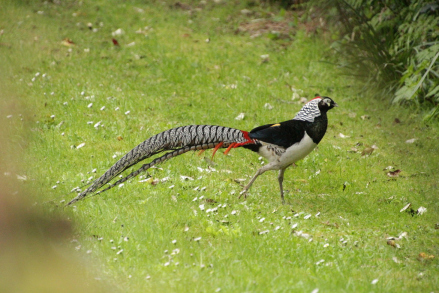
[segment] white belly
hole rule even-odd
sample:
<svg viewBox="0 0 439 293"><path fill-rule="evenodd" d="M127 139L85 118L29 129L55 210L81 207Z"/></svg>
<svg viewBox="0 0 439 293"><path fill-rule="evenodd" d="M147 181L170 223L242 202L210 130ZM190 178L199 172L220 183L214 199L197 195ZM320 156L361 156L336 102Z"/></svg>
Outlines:
<svg viewBox="0 0 439 293"><path fill-rule="evenodd" d="M282 166L287 166L300 160L307 156L317 145L308 135L305 131L305 137L298 143L297 143L286 149L285 153L279 158L279 162L280 162Z"/></svg>
<svg viewBox="0 0 439 293"><path fill-rule="evenodd" d="M276 165L275 169L280 168L284 168L302 159L308 155L317 145L313 141L305 131L305 136L300 142L293 145L286 149L281 148L270 145L264 145L259 149L259 154L269 160L270 163L276 163L272 166Z"/></svg>

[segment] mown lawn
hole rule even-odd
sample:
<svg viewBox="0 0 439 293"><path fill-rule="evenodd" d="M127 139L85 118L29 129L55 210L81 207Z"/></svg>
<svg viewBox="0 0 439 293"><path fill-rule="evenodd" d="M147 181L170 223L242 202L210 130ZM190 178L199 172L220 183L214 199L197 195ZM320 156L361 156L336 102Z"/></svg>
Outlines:
<svg viewBox="0 0 439 293"><path fill-rule="evenodd" d="M439 156L437 123L422 124L414 109L402 109L371 99L363 85L325 61L332 61L330 46L331 33L318 26L317 33L306 31L299 18L274 8L248 6L242 1L201 2L89 1L36 2L6 1L1 10L0 60L3 78L14 91L14 101L4 94L2 103L12 103L20 115L0 119L15 132L9 141L22 153L19 185L34 195L33 202L49 215L61 213L72 221L75 228L69 250L89 267L90 277L123 292L312 292L383 292L387 291L430 292L438 290ZM239 191L261 164L257 155L243 149L233 149L228 156L217 154L212 165L209 151L200 156L190 152L149 171L153 180L139 182L145 177L133 179L122 186L64 209L63 205L75 196L72 189L98 177L125 153L150 136L173 127L192 124L213 124L248 130L260 125L291 119L302 106L299 98L311 99L316 94L331 96L340 106L329 113L330 123L327 134L317 149L297 166L287 171L284 184L287 204L281 205L276 174L268 171L255 182L246 201L237 198ZM266 19L289 28L289 37L267 32L255 37L251 32L239 32L238 27L255 19ZM422 214L415 213L420 206L428 209ZM3 174L16 181L15 174ZM244 120L234 119L244 112ZM400 213L409 202L412 206ZM402 235L400 240L387 240Z"/></svg>

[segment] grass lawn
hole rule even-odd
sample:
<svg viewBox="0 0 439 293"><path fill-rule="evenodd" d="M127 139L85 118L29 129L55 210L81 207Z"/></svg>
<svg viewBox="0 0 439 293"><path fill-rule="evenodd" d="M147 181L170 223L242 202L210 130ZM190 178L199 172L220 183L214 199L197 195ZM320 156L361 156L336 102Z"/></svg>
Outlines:
<svg viewBox="0 0 439 293"><path fill-rule="evenodd" d="M372 100L361 84L323 60L331 60L330 34L319 27L320 34L307 33L296 16L272 8L248 7L241 1L198 2L126 1L57 1L31 3L11 0L2 5L0 19L0 58L3 86L10 91L2 94L2 105L12 112L0 118L13 132L7 141L19 154L21 181L12 173L0 174L33 196L32 201L48 215L61 214L72 221L75 230L69 245L70 252L87 265L92 279L124 292L318 292L387 292L431 292L439 290L439 200L439 131L437 121L424 125L413 110L391 107L385 102ZM262 163L255 154L244 149L233 149L227 157L218 152L211 166L209 150L202 155L187 153L149 171L154 181L136 177L122 186L63 209L64 204L75 196L72 189L98 177L125 153L150 136L173 127L194 124L213 124L248 130L260 125L292 119L301 106L300 97L311 99L316 94L331 96L340 106L328 112L329 128L318 149L285 173L286 205L281 205L276 172L268 172L257 179L246 200L236 198L243 186ZM267 19L290 29L289 38L273 33L238 32L238 26L254 24ZM422 214L415 213L420 206L428 209ZM244 112L244 120L234 119ZM400 213L409 202L412 206Z"/></svg>

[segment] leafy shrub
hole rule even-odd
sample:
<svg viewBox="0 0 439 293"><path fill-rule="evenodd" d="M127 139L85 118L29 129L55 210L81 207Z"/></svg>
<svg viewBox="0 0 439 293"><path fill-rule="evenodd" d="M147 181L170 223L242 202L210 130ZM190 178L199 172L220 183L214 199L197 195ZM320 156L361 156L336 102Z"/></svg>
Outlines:
<svg viewBox="0 0 439 293"><path fill-rule="evenodd" d="M333 48L343 54L348 69L377 83L381 96L390 96L393 103L409 103L428 107L430 111L426 118L439 117L439 3L431 3L421 0L386 0L382 1L370 0L336 0L324 1L319 0L310 2L324 11L327 19L341 30L340 40L333 44Z"/></svg>

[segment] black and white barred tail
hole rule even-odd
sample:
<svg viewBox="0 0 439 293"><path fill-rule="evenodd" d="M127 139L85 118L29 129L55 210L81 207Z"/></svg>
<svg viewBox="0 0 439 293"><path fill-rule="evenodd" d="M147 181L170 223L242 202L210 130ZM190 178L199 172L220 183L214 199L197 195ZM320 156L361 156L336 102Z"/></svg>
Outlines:
<svg viewBox="0 0 439 293"><path fill-rule="evenodd" d="M193 150L202 150L214 148L237 147L254 142L248 137L248 132L226 127L209 125L190 125L171 129L155 135L141 143L125 155L100 177L93 182L90 186L67 204L67 206L81 199L90 194L94 193L98 194L118 185L148 169L171 158ZM157 154L166 151L170 151L165 154L142 166L137 170L100 191L96 191L127 169L145 159Z"/></svg>

